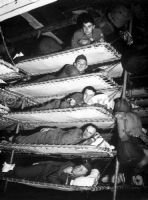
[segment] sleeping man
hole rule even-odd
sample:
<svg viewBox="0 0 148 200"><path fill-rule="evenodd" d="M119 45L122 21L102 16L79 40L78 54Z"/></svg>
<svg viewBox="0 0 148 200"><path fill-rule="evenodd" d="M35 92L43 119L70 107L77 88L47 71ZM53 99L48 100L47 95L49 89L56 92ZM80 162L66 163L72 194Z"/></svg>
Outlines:
<svg viewBox="0 0 148 200"><path fill-rule="evenodd" d="M97 93L97 92L93 87L89 86L85 88L84 87L83 95L84 103L86 103L88 105L93 105L102 106L107 109L110 110L110 109L113 110L114 106L114 101L113 97L112 100L108 95L101 92L102 93Z"/></svg>
<svg viewBox="0 0 148 200"><path fill-rule="evenodd" d="M55 128L43 128L39 131L32 131L32 133L30 134L26 133L13 136L9 138L9 141L20 144L39 144L46 145L44 144L53 145L91 145L99 147L106 149L110 151L110 150L114 149L114 147L104 140L100 133L97 131L97 127L95 125L91 124L87 124L79 128L76 127L67 129Z"/></svg>
<svg viewBox="0 0 148 200"><path fill-rule="evenodd" d="M50 160L48 161L43 161L38 163L34 163L30 166L17 166L14 164L9 164L5 162L3 165L2 171L5 176L20 178L36 181L46 182L56 184L68 185L87 186L93 186L93 184L95 184L99 177L99 170L97 169L92 169L92 168L89 162L82 162L76 163L68 161L67 162L63 161L60 161ZM83 181L78 179L78 178L83 177Z"/></svg>
<svg viewBox="0 0 148 200"><path fill-rule="evenodd" d="M61 99L52 99L49 101L45 102L41 104L36 105L32 107L29 107L24 110L29 111L38 111L52 109L57 109L70 108L86 106L88 105L89 106L94 105L103 106L109 110L109 109L113 109L114 105L114 103L113 99L111 99L105 94L99 93L99 94L97 93L95 88L91 86L87 86L81 91L83 92L75 92L68 95Z"/></svg>
<svg viewBox="0 0 148 200"><path fill-rule="evenodd" d="M47 81L55 79L65 78L69 77L78 76L84 74L86 69L87 69L88 65L87 63L87 59L85 55L81 54L82 55L77 56L73 64L72 65L68 64L64 65L60 70L54 73L51 73L43 76L43 77L35 79L33 82L38 82Z"/></svg>
<svg viewBox="0 0 148 200"><path fill-rule="evenodd" d="M72 93L66 96L61 99L52 99L46 102L30 107L26 108L25 111L38 111L51 109L55 109L70 108L76 107L83 106L84 103L83 98L83 94L80 92L75 92L73 93Z"/></svg>

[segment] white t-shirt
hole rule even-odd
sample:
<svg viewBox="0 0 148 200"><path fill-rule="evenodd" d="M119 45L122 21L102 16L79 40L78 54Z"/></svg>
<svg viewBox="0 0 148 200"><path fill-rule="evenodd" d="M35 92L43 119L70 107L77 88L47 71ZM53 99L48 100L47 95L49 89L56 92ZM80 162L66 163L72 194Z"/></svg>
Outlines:
<svg viewBox="0 0 148 200"><path fill-rule="evenodd" d="M112 99L110 100L108 96L105 94L99 94L94 96L89 100L88 100L87 104L90 105L96 104L100 104L107 107L109 109L113 109L114 107L114 100Z"/></svg>

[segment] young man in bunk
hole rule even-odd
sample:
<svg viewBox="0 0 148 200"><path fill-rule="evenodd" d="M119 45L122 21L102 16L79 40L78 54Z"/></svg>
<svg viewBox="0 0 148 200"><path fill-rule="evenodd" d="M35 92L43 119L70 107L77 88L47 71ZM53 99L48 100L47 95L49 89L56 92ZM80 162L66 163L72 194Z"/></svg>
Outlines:
<svg viewBox="0 0 148 200"><path fill-rule="evenodd" d="M114 148L115 147L111 145L106 141L104 139L98 131L96 126L92 124L86 124L80 128L77 127L67 128L64 129L55 127L55 128L48 127L40 129L31 130L30 133L27 131L23 132L18 135L13 136L9 137L9 141L13 143L22 144L39 144L46 145L44 144L53 145L88 145L97 146L98 148L102 148L106 149L111 152Z"/></svg>
<svg viewBox="0 0 148 200"><path fill-rule="evenodd" d="M109 110L109 109L113 110L114 104L114 100L109 98L106 94L98 93L97 92L95 88L91 86L87 86L81 91L83 92L75 92L68 95L61 99L51 99L51 100L35 106L26 108L25 110L28 111L38 111L52 109L57 109L70 108L86 106L88 105L88 106L92 105L103 106Z"/></svg>
<svg viewBox="0 0 148 200"><path fill-rule="evenodd" d="M34 82L39 82L51 80L56 79L65 78L69 77L78 76L84 74L86 69L87 69L88 65L87 63L87 59L85 55L81 54L82 55L77 56L73 64L73 65L68 64L64 65L64 67L57 72L56 72L53 74L49 74L45 75L42 77L34 80Z"/></svg>
<svg viewBox="0 0 148 200"><path fill-rule="evenodd" d="M49 101L22 109L24 111L39 111L51 109L61 109L78 107L89 106L94 105L100 107L98 106L103 106L104 108L109 110L112 111L114 106L114 100L108 97L108 95L100 93L97 93L96 89L95 88L91 86L87 86L81 91L83 92L76 92L69 94L66 96L60 99L52 99ZM20 105L18 100L17 103L15 103L14 107L10 107L10 110L13 111L19 110L21 107L21 103Z"/></svg>
<svg viewBox="0 0 148 200"><path fill-rule="evenodd" d="M82 93L83 93L83 99L85 104L88 105L97 105L99 108L99 106L103 106L104 108L112 111L114 107L114 99L109 97L108 95L101 92L97 92L96 89L91 86L87 86L89 87L85 87Z"/></svg>
<svg viewBox="0 0 148 200"><path fill-rule="evenodd" d="M23 134L23 133L14 137L10 137L10 140L12 140L12 142L26 144L40 144L59 145L63 145L74 144L72 145L78 144L92 137L96 132L96 128L95 126L90 124L90 125L82 127L83 128L71 128L67 129L55 128L43 128L39 131L36 131L35 129L34 133L28 134L30 135Z"/></svg>
<svg viewBox="0 0 148 200"><path fill-rule="evenodd" d="M73 180L79 177L86 177L91 171L91 167L90 163L86 162L79 162L75 163L70 161L57 161L50 159L52 160L47 161L43 161L36 163L32 163L32 165L30 166L18 166L14 164L9 164L5 162L3 165L2 172L3 172L5 176L13 177L27 179L37 181L46 182L56 184L70 185L71 180Z"/></svg>
<svg viewBox="0 0 148 200"><path fill-rule="evenodd" d="M36 105L31 107L28 107L24 110L27 111L38 111L52 109L60 109L71 108L83 106L84 103L83 98L83 94L80 92L76 92L72 93L68 95L61 99L52 99L49 101L45 102L41 104Z"/></svg>
<svg viewBox="0 0 148 200"><path fill-rule="evenodd" d="M96 90L91 86L87 86L81 91L83 92L75 92L68 95L61 99L52 99L49 101L45 102L41 104L36 105L32 107L28 107L27 109L24 110L31 111L38 111L52 109L56 109L71 108L83 106L86 106L90 99L95 96L96 92ZM91 106L93 104L92 102Z"/></svg>
<svg viewBox="0 0 148 200"><path fill-rule="evenodd" d="M72 38L71 43L71 47L74 48L80 47L86 45L88 45L95 42L104 42L104 37L102 32L100 28L96 28L94 23L94 19L87 13L82 13L78 18L77 22L80 26L81 28L75 32Z"/></svg>

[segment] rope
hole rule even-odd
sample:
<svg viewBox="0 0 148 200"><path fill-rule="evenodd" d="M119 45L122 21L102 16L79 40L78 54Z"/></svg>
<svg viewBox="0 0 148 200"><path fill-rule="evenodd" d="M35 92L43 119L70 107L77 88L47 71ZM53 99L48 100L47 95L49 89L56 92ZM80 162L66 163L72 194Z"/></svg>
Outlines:
<svg viewBox="0 0 148 200"><path fill-rule="evenodd" d="M11 56L6 43L5 40L3 32L1 26L0 27L0 32L3 42L3 44L7 53L7 54L13 65L15 65L15 64Z"/></svg>

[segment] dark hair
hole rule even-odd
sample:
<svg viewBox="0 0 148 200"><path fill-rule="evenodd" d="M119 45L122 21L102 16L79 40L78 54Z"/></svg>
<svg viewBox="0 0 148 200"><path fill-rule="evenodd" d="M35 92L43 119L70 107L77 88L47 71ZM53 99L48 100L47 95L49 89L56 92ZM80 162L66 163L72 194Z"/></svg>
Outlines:
<svg viewBox="0 0 148 200"><path fill-rule="evenodd" d="M81 164L84 166L85 166L85 167L88 171L86 174L86 176L90 174L92 168L91 164L87 161Z"/></svg>
<svg viewBox="0 0 148 200"><path fill-rule="evenodd" d="M83 13L79 15L77 19L77 25L82 28L84 23L88 23L89 22L93 24L94 24L94 20L92 16L90 14L86 13Z"/></svg>
<svg viewBox="0 0 148 200"><path fill-rule="evenodd" d="M110 8L110 12L112 13L118 11L120 9L121 9L125 10L130 11L130 6L129 6L125 3L122 2L121 4L121 2L117 3L115 1L115 4L114 2Z"/></svg>
<svg viewBox="0 0 148 200"><path fill-rule="evenodd" d="M76 62L81 59L88 61L87 60L87 59L85 55L81 54L82 55L77 56L75 60L75 62Z"/></svg>
<svg viewBox="0 0 148 200"><path fill-rule="evenodd" d="M79 161L75 166L75 167L81 165L82 165L89 171L84 175L86 176L90 174L92 167L89 161L87 160L85 161L80 161L82 162Z"/></svg>
<svg viewBox="0 0 148 200"><path fill-rule="evenodd" d="M94 127L97 131L98 127L97 126L91 123L88 123L84 125L81 127L81 129L84 133L85 129L89 126L90 126Z"/></svg>
<svg viewBox="0 0 148 200"><path fill-rule="evenodd" d="M87 89L90 90L91 90L96 93L96 89L95 88L91 86L89 86L85 87L82 91L83 95L84 93Z"/></svg>

